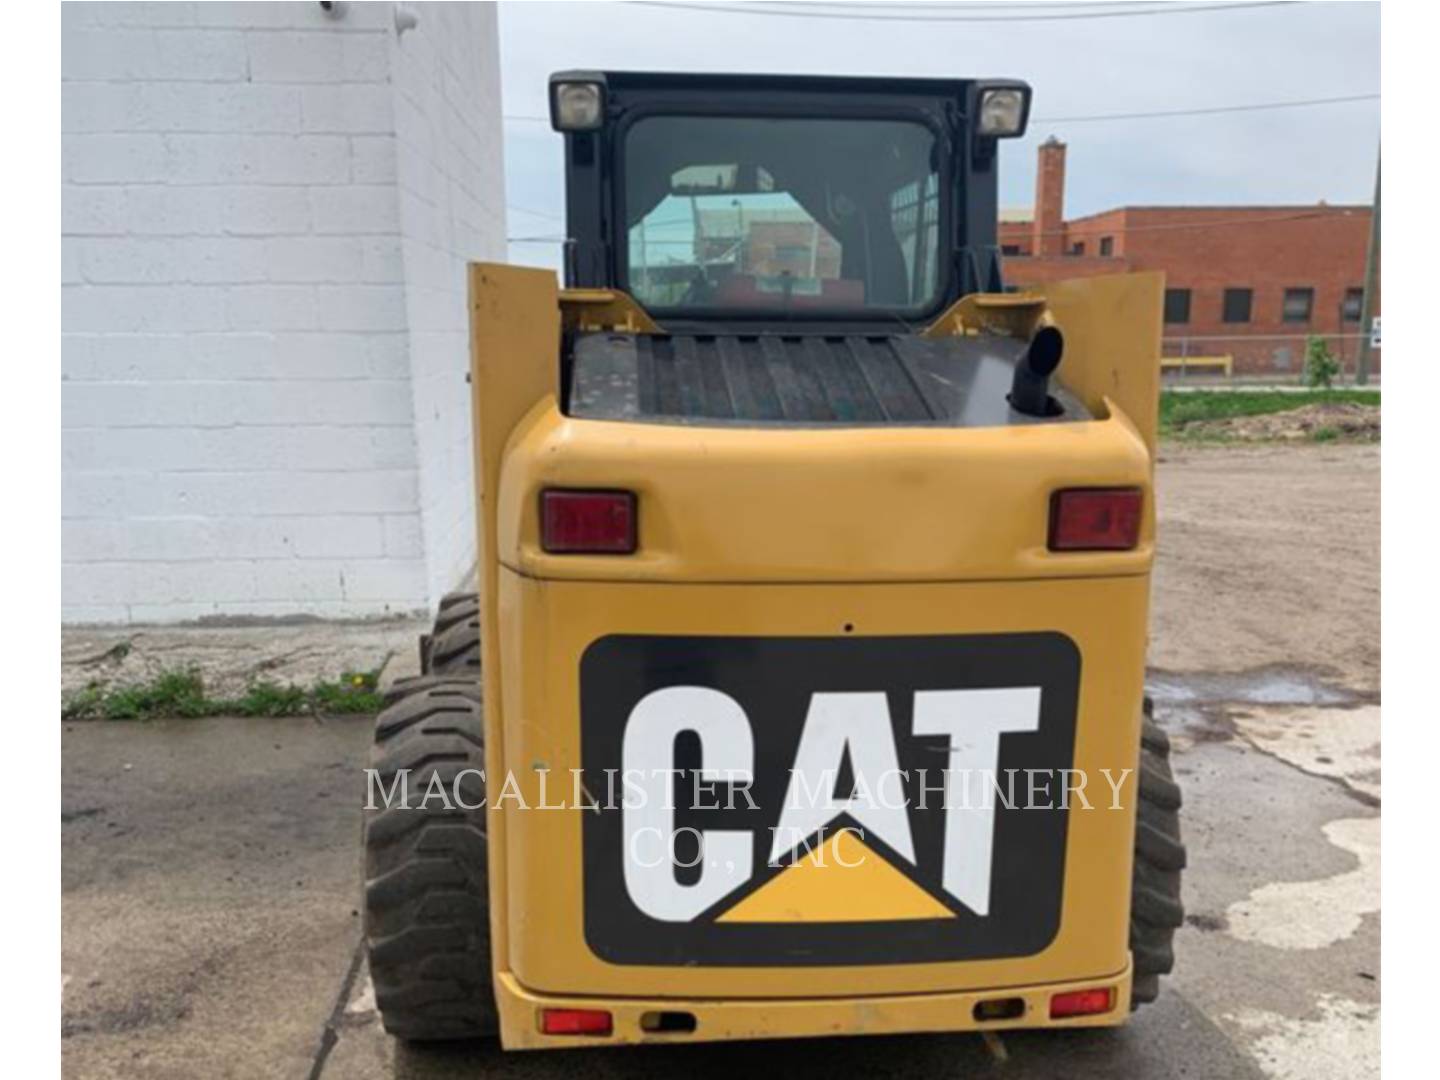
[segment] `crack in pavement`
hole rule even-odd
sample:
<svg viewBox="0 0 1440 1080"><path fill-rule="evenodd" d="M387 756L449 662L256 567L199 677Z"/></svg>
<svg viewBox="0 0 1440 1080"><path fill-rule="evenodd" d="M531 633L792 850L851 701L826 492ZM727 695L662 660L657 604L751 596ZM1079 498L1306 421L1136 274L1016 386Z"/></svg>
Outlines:
<svg viewBox="0 0 1440 1080"><path fill-rule="evenodd" d="M339 1039L338 1029L343 1021L344 1013L364 958L363 937L354 946L350 961L329 1016L326 1020L307 1080L320 1080L330 1054Z"/></svg>
<svg viewBox="0 0 1440 1080"><path fill-rule="evenodd" d="M1191 889L1208 913L1186 920L1196 930L1217 932L1209 942L1179 941L1183 985L1194 992L1234 1045L1273 1080L1304 1080L1375 1075L1364 1065L1378 1029L1377 989L1350 976L1369 980L1379 933L1380 700L1358 693L1349 701L1255 700L1256 694L1205 692L1159 705L1158 716L1177 735L1176 748L1196 754L1188 773L1200 795L1190 806L1202 828L1192 836L1192 866L1210 864ZM1323 851L1313 844L1321 836L1329 846ZM1254 975L1237 982L1236 970ZM1241 855L1232 836L1250 851ZM1312 778L1334 786L1311 786Z"/></svg>
<svg viewBox="0 0 1440 1080"><path fill-rule="evenodd" d="M1263 714L1277 711L1293 723L1297 710L1350 712L1380 705L1378 694L1356 690L1326 680L1319 671L1305 667L1270 665L1242 672L1173 672L1156 669L1146 670L1146 690L1155 702L1158 719L1178 721L1178 730L1200 742L1216 736L1242 739L1249 748L1306 776L1336 784L1349 797L1370 809L1381 808L1381 796L1354 783L1344 772L1311 768L1259 736L1247 722L1256 710ZM1377 722L1374 739L1378 746L1379 731Z"/></svg>

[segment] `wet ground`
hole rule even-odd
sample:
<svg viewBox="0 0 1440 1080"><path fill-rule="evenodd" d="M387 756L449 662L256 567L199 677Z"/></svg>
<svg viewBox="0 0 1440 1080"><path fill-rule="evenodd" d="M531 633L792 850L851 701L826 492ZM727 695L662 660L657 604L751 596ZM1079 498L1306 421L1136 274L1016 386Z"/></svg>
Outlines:
<svg viewBox="0 0 1440 1080"><path fill-rule="evenodd" d="M490 1044L419 1050L390 1040L379 1027L358 947L358 832L368 720L227 720L66 724L63 733L64 1072L74 1077L556 1077L810 1075L1339 1079L1379 1076L1379 844L1378 565L1353 560L1378 534L1378 459L1367 449L1330 448L1323 462L1304 449L1242 462L1232 486L1245 494L1245 513L1216 516L1223 477L1209 454L1162 466L1162 557L1150 685L1185 794L1187 924L1177 936L1178 967L1159 1000L1118 1031L826 1040L503 1056ZM1322 559L1293 553L1315 537L1295 521L1325 510L1320 468L1348 526ZM1285 602L1252 586L1277 565Z"/></svg>
<svg viewBox="0 0 1440 1080"><path fill-rule="evenodd" d="M1269 671L1237 679L1224 699L1212 678L1155 677L1158 711L1175 744L1191 864L1185 883L1188 922L1177 939L1178 968L1159 1001L1120 1032L1008 1035L989 1044L974 1036L831 1040L515 1057L481 1044L426 1051L397 1044L380 1030L357 948L359 766L369 737L367 720L230 720L68 725L64 734L65 1064L71 1076L623 1076L685 1071L705 1077L751 1073L1145 1077L1364 1077L1378 1074L1378 708L1368 703L1295 704L1340 693L1302 673ZM1281 705L1256 702L1273 696L1278 683L1296 688Z"/></svg>

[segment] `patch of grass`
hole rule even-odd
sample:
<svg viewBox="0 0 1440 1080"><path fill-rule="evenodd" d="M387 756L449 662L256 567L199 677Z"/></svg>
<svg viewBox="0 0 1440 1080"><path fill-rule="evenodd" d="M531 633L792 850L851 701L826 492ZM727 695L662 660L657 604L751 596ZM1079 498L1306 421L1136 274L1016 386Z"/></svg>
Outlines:
<svg viewBox="0 0 1440 1080"><path fill-rule="evenodd" d="M344 673L338 682L321 682L312 687L312 698L318 707L316 711L333 714L376 713L382 708L383 700L377 689L378 671Z"/></svg>
<svg viewBox="0 0 1440 1080"><path fill-rule="evenodd" d="M309 695L305 689L292 685L282 685L269 681L258 681L250 685L241 697L234 699L220 699L213 702L215 710L211 715L222 713L250 717L265 716L274 717L299 715L309 712Z"/></svg>
<svg viewBox="0 0 1440 1080"><path fill-rule="evenodd" d="M74 694L62 706L62 719L140 720L162 718L194 718L223 715L254 717L276 717L325 714L372 714L380 710L384 702L377 689L378 671L347 672L335 681L320 681L305 687L259 679L249 685L241 696L233 698L213 698L206 693L200 673L194 669L164 671L145 684L108 688L93 684Z"/></svg>
<svg viewBox="0 0 1440 1080"><path fill-rule="evenodd" d="M1335 441L1339 438L1341 433L1338 428L1331 426L1322 426L1314 430L1310 436L1311 441L1318 443L1323 443Z"/></svg>
<svg viewBox="0 0 1440 1080"><path fill-rule="evenodd" d="M1292 392L1271 390L1232 390L1162 391L1160 401L1160 435L1168 438L1185 437L1185 427L1196 422L1284 412L1314 404L1331 403L1351 403L1379 407L1381 392L1372 390L1325 390Z"/></svg>
<svg viewBox="0 0 1440 1080"><path fill-rule="evenodd" d="M141 719L156 716L196 717L206 715L202 680L194 671L167 671L147 683L104 690L92 685L75 696L62 711L62 716L69 718L80 716L103 719Z"/></svg>

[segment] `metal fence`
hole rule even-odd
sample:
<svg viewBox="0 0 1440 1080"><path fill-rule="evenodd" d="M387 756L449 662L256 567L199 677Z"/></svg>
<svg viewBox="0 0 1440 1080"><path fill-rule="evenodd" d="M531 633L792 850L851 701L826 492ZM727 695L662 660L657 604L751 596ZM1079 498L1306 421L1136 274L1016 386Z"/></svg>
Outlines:
<svg viewBox="0 0 1440 1080"><path fill-rule="evenodd" d="M1162 339L1162 376L1165 383L1208 384L1304 384L1308 342L1313 338L1322 338L1340 366L1338 385L1353 385L1364 335L1357 332L1320 334L1272 334L1167 336ZM1381 366L1381 350L1372 347L1370 355L1370 382L1378 385Z"/></svg>

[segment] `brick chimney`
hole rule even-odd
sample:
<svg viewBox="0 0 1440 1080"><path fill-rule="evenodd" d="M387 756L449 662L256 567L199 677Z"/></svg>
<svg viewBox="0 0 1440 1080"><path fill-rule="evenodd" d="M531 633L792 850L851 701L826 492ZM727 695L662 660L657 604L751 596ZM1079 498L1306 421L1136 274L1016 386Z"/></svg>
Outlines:
<svg viewBox="0 0 1440 1080"><path fill-rule="evenodd" d="M1033 250L1036 255L1059 255L1064 253L1064 193L1066 146L1052 135L1039 147L1038 155L1035 204L1033 219Z"/></svg>

